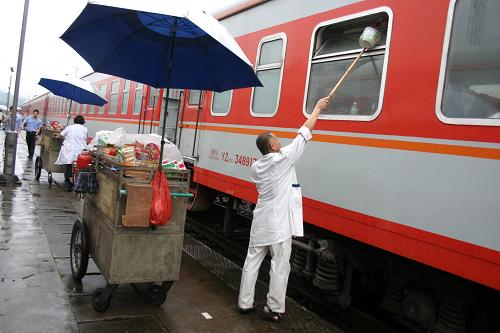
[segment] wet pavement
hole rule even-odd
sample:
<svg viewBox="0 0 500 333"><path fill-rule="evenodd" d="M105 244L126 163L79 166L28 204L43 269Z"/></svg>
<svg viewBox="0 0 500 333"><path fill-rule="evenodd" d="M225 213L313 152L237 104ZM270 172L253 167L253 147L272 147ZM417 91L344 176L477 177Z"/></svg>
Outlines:
<svg viewBox="0 0 500 333"><path fill-rule="evenodd" d="M72 280L69 259L69 247L72 225L79 218L83 203L76 195L65 191L62 174L54 174L55 184L49 187L47 174L44 170L39 181L34 180L34 161L26 159L27 150L24 140L20 137L18 145L18 155L16 173L21 179L21 185L15 186L0 185L0 332L224 332L340 332L333 327L291 300L287 299L287 317L279 324L268 322L260 311L242 317L236 310L237 290L241 271L239 267L190 237L186 236L180 276L168 293L167 300L161 307L154 307L147 304L140 295L144 285L121 285L117 290L108 310L103 313L96 312L92 307L91 299L96 289L106 287L106 282L94 262L90 260L86 276L79 282ZM265 286L259 283L256 300L261 303L265 298ZM4 134L0 132L0 153L3 157Z"/></svg>

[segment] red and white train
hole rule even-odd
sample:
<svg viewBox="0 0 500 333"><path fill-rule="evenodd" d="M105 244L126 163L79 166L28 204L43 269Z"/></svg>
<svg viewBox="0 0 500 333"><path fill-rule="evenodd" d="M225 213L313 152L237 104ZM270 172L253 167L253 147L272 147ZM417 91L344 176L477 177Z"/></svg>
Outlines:
<svg viewBox="0 0 500 333"><path fill-rule="evenodd" d="M297 127L303 123L319 98L325 95L360 50L357 39L365 26L376 26L384 34L381 43L366 53L317 125L313 137L296 169L302 189L308 245L333 254L338 260L331 262L320 256L314 268L309 252L296 255L294 270L309 273L315 285L338 297L340 304L348 305L351 295L368 283L369 277L381 273L387 293L382 298L382 307L413 327L423 331L448 332L486 332L496 325L500 285L500 35L500 2L496 0L439 0L424 2L417 0L318 0L312 1L255 0L243 2L218 16L251 60L264 87L218 93L193 91L173 92L167 118L171 140L175 141L193 167L193 180L198 186L194 209L210 201L214 192L224 193L238 200L254 203L258 194L250 179L250 165L259 155L255 142L256 135L268 130L287 141L295 136ZM165 103L164 91L95 72L88 77L111 102L102 108L77 104L71 112L83 114L91 131L125 126L127 131L136 132L140 123L142 130L158 132ZM47 93L25 104L30 111L37 107L47 119L64 119L68 102Z"/></svg>

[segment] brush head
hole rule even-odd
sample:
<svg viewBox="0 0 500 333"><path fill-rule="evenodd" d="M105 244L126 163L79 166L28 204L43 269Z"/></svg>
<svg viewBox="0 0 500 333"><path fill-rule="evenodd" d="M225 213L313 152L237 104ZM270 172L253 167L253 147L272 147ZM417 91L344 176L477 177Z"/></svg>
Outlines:
<svg viewBox="0 0 500 333"><path fill-rule="evenodd" d="M359 42L360 46L367 49L375 47L380 40L381 38L381 33L377 29L370 27L366 27L360 37Z"/></svg>

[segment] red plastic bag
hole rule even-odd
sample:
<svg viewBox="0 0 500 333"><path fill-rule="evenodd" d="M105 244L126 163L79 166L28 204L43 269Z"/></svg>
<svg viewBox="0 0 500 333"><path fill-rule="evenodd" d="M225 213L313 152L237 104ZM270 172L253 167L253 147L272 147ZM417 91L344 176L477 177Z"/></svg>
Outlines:
<svg viewBox="0 0 500 333"><path fill-rule="evenodd" d="M153 189L152 201L150 213L150 223L154 225L165 225L168 221L172 214L172 210L170 190L168 184L165 174L162 169L160 170L156 170L152 185Z"/></svg>

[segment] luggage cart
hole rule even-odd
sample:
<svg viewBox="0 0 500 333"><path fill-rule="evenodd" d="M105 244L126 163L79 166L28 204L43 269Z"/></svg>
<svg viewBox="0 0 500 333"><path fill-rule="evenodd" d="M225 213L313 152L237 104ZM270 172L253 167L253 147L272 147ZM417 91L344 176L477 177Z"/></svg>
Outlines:
<svg viewBox="0 0 500 333"><path fill-rule="evenodd" d="M107 286L103 289L97 290L92 299L94 309L99 312L105 311L109 306L114 292L119 284L132 283L130 284L148 283L149 287L143 296L150 305L159 306L165 302L168 292L174 281L178 280L182 253L187 202L191 195L189 191L190 170L167 170L166 172L172 197L172 216L165 226L149 226L149 211L151 203L151 182L155 168L147 167L122 167L105 155L93 153L99 187L99 192L85 195L83 219L75 222L71 236L70 259L73 278L79 280L85 276L90 254L107 282Z"/></svg>
<svg viewBox="0 0 500 333"><path fill-rule="evenodd" d="M52 186L53 180L52 173L64 173L65 169L65 165L56 165L55 163L59 155L62 146L63 138L59 137L60 131L55 131L48 128L42 128L41 133L42 134L41 143L40 154L36 157L35 164L35 179L38 180L40 179L42 168L48 172L48 178L49 186Z"/></svg>

